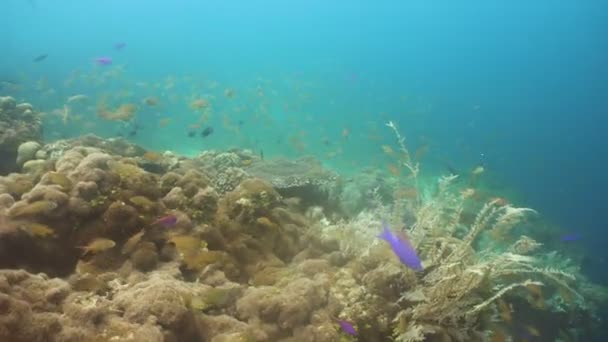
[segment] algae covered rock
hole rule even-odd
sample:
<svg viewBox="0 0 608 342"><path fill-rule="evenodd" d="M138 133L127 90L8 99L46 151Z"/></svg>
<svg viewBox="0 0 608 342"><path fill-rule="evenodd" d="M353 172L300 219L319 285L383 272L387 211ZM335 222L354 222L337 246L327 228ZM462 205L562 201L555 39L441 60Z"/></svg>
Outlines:
<svg viewBox="0 0 608 342"><path fill-rule="evenodd" d="M13 97L0 97L0 160L3 160L0 164L0 174L6 174L12 171L16 171L21 164L28 159L22 160L25 157L33 158L36 151L35 146L36 142L42 140L42 127L40 115L30 104L24 103L18 105ZM17 163L19 145L30 141L28 146L22 151L24 154ZM34 150L32 156L28 155Z"/></svg>
<svg viewBox="0 0 608 342"><path fill-rule="evenodd" d="M36 153L41 147L40 143L36 141L28 141L19 145L17 152L16 164L21 165L30 160L35 158Z"/></svg>
<svg viewBox="0 0 608 342"><path fill-rule="evenodd" d="M254 163L246 169L247 173L252 176L262 179L268 182L285 198L299 198L301 205L306 206L317 205L322 206L330 212L337 211L336 205L333 202L339 191L340 184L338 175L334 172L323 167L319 160L313 157L308 156L293 160L279 158L271 160L258 162Z"/></svg>

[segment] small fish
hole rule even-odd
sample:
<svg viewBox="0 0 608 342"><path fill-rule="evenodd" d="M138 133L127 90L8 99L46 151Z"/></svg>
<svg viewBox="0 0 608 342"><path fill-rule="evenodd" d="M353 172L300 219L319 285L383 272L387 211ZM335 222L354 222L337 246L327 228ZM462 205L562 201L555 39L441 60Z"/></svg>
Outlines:
<svg viewBox="0 0 608 342"><path fill-rule="evenodd" d="M196 131L189 131L187 134L189 138L195 137L196 133Z"/></svg>
<svg viewBox="0 0 608 342"><path fill-rule="evenodd" d="M390 231L388 226L386 222L383 222L383 232L378 237L388 242L390 246L393 251L399 258L401 262L407 266L415 271L422 271L423 269L420 258L418 256L415 250L409 241L394 234Z"/></svg>
<svg viewBox="0 0 608 342"><path fill-rule="evenodd" d="M67 101L68 103L84 101L84 100L88 99L88 96L83 94L77 94L79 95L75 95L68 97Z"/></svg>
<svg viewBox="0 0 608 342"><path fill-rule="evenodd" d="M50 227L44 224L32 222L25 224L21 227L26 233L32 237L46 238L47 237L55 237L56 235L54 230Z"/></svg>
<svg viewBox="0 0 608 342"><path fill-rule="evenodd" d="M145 210L149 210L157 204L155 202L151 200L144 196L133 196L128 200L132 203L141 208Z"/></svg>
<svg viewBox="0 0 608 342"><path fill-rule="evenodd" d="M105 66L113 64L112 63L112 58L110 57L99 57L94 60L96 64Z"/></svg>
<svg viewBox="0 0 608 342"><path fill-rule="evenodd" d="M581 239L581 237L580 233L570 233L572 234L568 234L561 236L560 240L563 242L572 242L577 241Z"/></svg>
<svg viewBox="0 0 608 342"><path fill-rule="evenodd" d="M234 89L228 88L229 89L225 89L224 94L225 96L229 98L233 98L234 96Z"/></svg>
<svg viewBox="0 0 608 342"><path fill-rule="evenodd" d="M171 118L163 118L159 120L159 127L162 128L167 127L171 122L172 121Z"/></svg>
<svg viewBox="0 0 608 342"><path fill-rule="evenodd" d="M155 106L159 104L159 102L158 98L154 97L147 97L143 99L143 103L148 106Z"/></svg>
<svg viewBox="0 0 608 342"><path fill-rule="evenodd" d="M121 251L122 254L129 254L134 251L135 248L143 236L145 232L143 228L139 231L139 232L130 237L124 244Z"/></svg>
<svg viewBox="0 0 608 342"><path fill-rule="evenodd" d="M126 43L124 42L119 42L114 44L114 49L117 50L122 50L126 45Z"/></svg>
<svg viewBox="0 0 608 342"><path fill-rule="evenodd" d="M89 253L94 254L113 248L116 244L113 240L108 239L104 238L97 238L92 241L86 246L85 246L76 247L84 250L82 256L84 256Z"/></svg>
<svg viewBox="0 0 608 342"><path fill-rule="evenodd" d="M174 226L177 222L177 217L174 215L167 215L157 219L156 221L152 222L152 225L161 225L168 228Z"/></svg>
<svg viewBox="0 0 608 342"><path fill-rule="evenodd" d="M17 218L18 217L29 216L44 215L49 213L58 207L57 203L51 201L45 200L41 200L39 201L33 202L23 206L16 207L12 207L8 212L9 217Z"/></svg>
<svg viewBox="0 0 608 342"><path fill-rule="evenodd" d="M394 151L390 146L386 145L382 145L381 147L384 153L390 155L391 155L395 152Z"/></svg>
<svg viewBox="0 0 608 342"><path fill-rule="evenodd" d="M212 134L214 131L213 127L209 126L208 126L201 132L201 136L204 137L206 137Z"/></svg>
<svg viewBox="0 0 608 342"><path fill-rule="evenodd" d="M478 166L474 169L471 171L472 175L476 176L481 174L485 172L485 169L482 165Z"/></svg>
<svg viewBox="0 0 608 342"><path fill-rule="evenodd" d="M358 334L353 324L345 320L337 320L338 324L339 324L342 331L350 335L355 336Z"/></svg>
<svg viewBox="0 0 608 342"><path fill-rule="evenodd" d="M343 139L347 139L348 138L350 134L350 130L347 128L343 128L341 135Z"/></svg>
<svg viewBox="0 0 608 342"><path fill-rule="evenodd" d="M48 56L47 54L43 54L38 56L33 59L33 62L40 62L46 59Z"/></svg>

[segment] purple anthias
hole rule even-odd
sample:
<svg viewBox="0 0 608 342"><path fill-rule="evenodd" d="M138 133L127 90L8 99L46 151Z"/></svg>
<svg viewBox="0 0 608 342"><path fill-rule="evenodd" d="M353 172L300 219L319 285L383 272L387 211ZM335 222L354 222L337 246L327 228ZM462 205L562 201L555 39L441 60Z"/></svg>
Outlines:
<svg viewBox="0 0 608 342"><path fill-rule="evenodd" d="M174 226L177 222L177 217L174 215L168 215L160 218L153 222L152 225L161 225L167 228L170 227Z"/></svg>
<svg viewBox="0 0 608 342"><path fill-rule="evenodd" d="M383 222L383 232L378 237L388 242L390 246L393 251L398 257L402 263L415 271L422 271L423 267L421 261L412 245L409 240L400 237L392 233L389 228L386 222Z"/></svg>
<svg viewBox="0 0 608 342"><path fill-rule="evenodd" d="M562 242L570 242L577 241L581 239L581 237L580 233L570 233L572 234L567 234L562 236L561 239Z"/></svg>
<svg viewBox="0 0 608 342"><path fill-rule="evenodd" d="M338 320L338 322L342 330L346 333L350 335L355 336L357 335L357 332L352 323L349 322L345 320Z"/></svg>
<svg viewBox="0 0 608 342"><path fill-rule="evenodd" d="M108 65L112 64L112 58L110 57L99 57L95 59L95 62L99 65Z"/></svg>

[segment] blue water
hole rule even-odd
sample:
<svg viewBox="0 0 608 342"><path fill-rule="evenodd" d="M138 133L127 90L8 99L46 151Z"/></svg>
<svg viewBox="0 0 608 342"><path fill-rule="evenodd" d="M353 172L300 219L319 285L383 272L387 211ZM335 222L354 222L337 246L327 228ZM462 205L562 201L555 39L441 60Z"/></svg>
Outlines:
<svg viewBox="0 0 608 342"><path fill-rule="evenodd" d="M66 97L83 92L95 99L103 94L126 93L125 99L139 104L147 95L160 98L160 106L140 108L137 121L143 128L132 139L146 147L192 154L207 148L247 147L270 156L314 154L342 172L351 174L366 166L388 163L379 146L396 142L383 123L391 119L399 124L412 150L428 145L429 151L424 160L423 173L446 172L445 164L466 172L483 163L488 180L497 189L516 194L517 204L533 207L566 232L581 232L580 244L590 248L594 258L608 257L604 247L606 239L607 147L603 134L608 122L608 3L604 1L333 1L122 1L118 0L98 1L4 0L2 8L0 78L23 84L23 88L11 95L34 104L44 112L63 107ZM92 132L109 137L130 128L116 123L98 122L92 109L80 108L83 121L66 124L50 119L45 129L49 139ZM206 139L189 139L185 132L197 117L187 105L194 95L212 95L214 134ZM112 67L95 66L93 59L102 56L113 57ZM222 95L224 88L235 89L233 100ZM41 54L49 54L46 60L33 64L32 59ZM127 43L121 52L112 48L118 41ZM158 125L161 119L171 119L165 128ZM75 75L76 82L66 87L66 80ZM86 83L81 76L97 81ZM175 79L174 88L165 87ZM94 120L95 126L82 124Z"/></svg>

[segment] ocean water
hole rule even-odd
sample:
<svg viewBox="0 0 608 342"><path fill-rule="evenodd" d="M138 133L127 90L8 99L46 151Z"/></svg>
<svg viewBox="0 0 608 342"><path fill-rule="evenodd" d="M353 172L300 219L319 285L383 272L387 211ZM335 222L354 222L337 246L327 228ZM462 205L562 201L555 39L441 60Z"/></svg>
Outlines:
<svg viewBox="0 0 608 342"><path fill-rule="evenodd" d="M560 235L575 233L581 238L569 244L545 240L566 252L587 256L587 275L599 282L608 283L605 212L608 189L606 128L608 124L608 3L604 1L424 1L270 1L118 0L96 1L4 0L2 6L0 80L4 82L0 95L10 95L46 112L44 132L46 141L92 133L105 137L122 136L149 149L193 155L208 149L246 148L269 157L315 155L327 167L349 176L371 166L388 173L391 162L380 146L396 146L395 137L385 125L390 120L398 125L410 150L419 154L424 174L435 176L453 171L466 175L477 166L484 166L484 186L522 206L534 208ZM103 121L96 116L97 106L102 102L112 109L127 102L139 106L135 119L128 122ZM192 102L200 97L209 101L211 107L203 123L199 120L203 112L192 108ZM87 101L69 103L70 117L63 121L61 115L68 97L80 94L88 95ZM111 66L95 63L98 57L111 57ZM201 138L200 131L211 126L214 133ZM32 60L41 55L49 55L38 63ZM147 106L145 99L159 102Z"/></svg>

